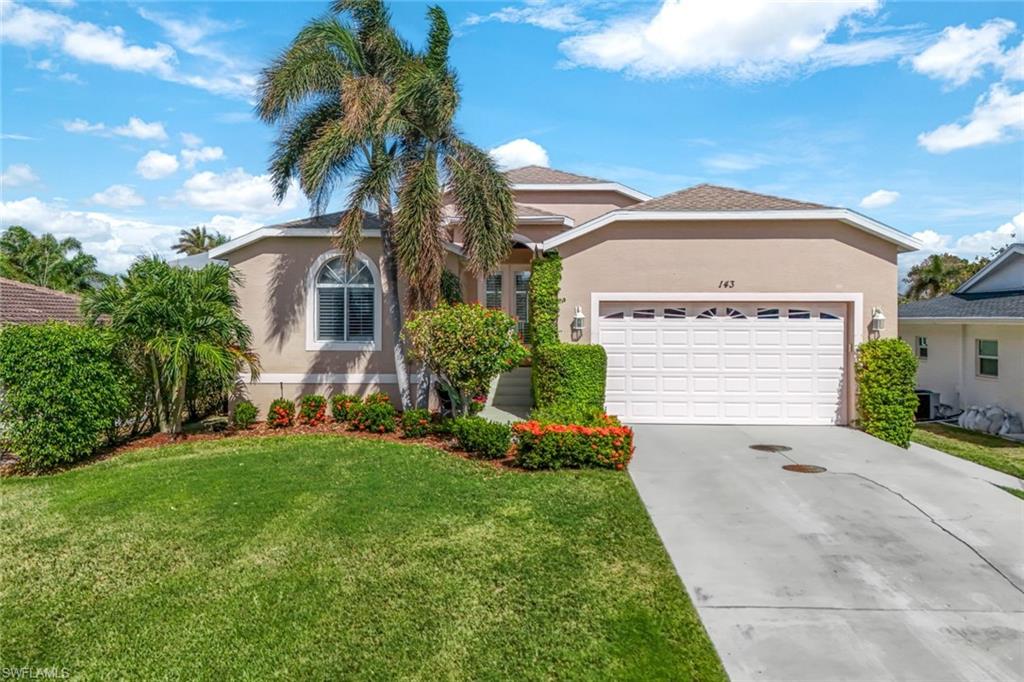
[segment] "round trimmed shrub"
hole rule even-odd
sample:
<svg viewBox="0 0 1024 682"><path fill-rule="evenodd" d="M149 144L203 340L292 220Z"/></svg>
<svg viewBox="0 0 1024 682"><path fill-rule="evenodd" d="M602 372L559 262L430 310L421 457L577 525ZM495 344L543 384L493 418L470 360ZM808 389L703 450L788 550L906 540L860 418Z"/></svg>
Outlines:
<svg viewBox="0 0 1024 682"><path fill-rule="evenodd" d="M429 410L425 409L411 409L402 414L401 419L403 435L406 437L415 438L424 437L430 434L432 427L432 416Z"/></svg>
<svg viewBox="0 0 1024 682"><path fill-rule="evenodd" d="M915 423L915 413L919 402L915 393L917 361L910 346L898 338L868 340L859 346L855 370L858 390L857 403L859 426L867 433L904 448L908 447Z"/></svg>
<svg viewBox="0 0 1024 682"><path fill-rule="evenodd" d="M278 398L271 402L268 410L267 419L267 424L272 428L283 428L290 427L294 424L295 410L295 405L293 401L282 398Z"/></svg>
<svg viewBox="0 0 1024 682"><path fill-rule="evenodd" d="M451 428L453 435L456 439L460 448L475 455L488 459L500 459L507 455L511 442L511 428L506 424L491 421L478 416L471 416L454 419Z"/></svg>
<svg viewBox="0 0 1024 682"><path fill-rule="evenodd" d="M250 401L245 400L239 402L235 405L232 417L234 426L239 429L247 429L255 422L258 415L258 408Z"/></svg>
<svg viewBox="0 0 1024 682"><path fill-rule="evenodd" d="M335 421L344 422L348 420L350 408L354 405L361 404L361 399L358 395L344 394L337 394L332 396L331 401L331 407L332 417Z"/></svg>
<svg viewBox="0 0 1024 682"><path fill-rule="evenodd" d="M348 415L348 423L350 428L354 430L378 433L389 433L396 430L396 412L394 407L389 403L378 402L363 403L351 406Z"/></svg>
<svg viewBox="0 0 1024 682"><path fill-rule="evenodd" d="M324 396L315 394L301 396L299 408L298 419L300 424L311 426L316 426L322 424L326 421L327 401Z"/></svg>

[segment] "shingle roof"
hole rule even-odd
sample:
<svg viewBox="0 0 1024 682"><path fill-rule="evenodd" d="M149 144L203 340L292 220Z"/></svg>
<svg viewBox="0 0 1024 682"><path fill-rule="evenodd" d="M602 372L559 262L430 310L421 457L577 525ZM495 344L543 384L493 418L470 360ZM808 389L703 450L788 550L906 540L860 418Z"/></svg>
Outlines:
<svg viewBox="0 0 1024 682"><path fill-rule="evenodd" d="M554 213L532 206L525 204L515 203L517 217L541 217L564 218L566 217L563 215Z"/></svg>
<svg viewBox="0 0 1024 682"><path fill-rule="evenodd" d="M609 181L567 172L555 169L533 165L505 171L505 176L511 184L580 184L605 183Z"/></svg>
<svg viewBox="0 0 1024 682"><path fill-rule="evenodd" d="M266 226L272 228L292 229L297 228L333 228L337 226L344 212L333 212L324 214ZM374 214L368 212L364 212L364 229L378 229L380 226L379 218Z"/></svg>
<svg viewBox="0 0 1024 682"><path fill-rule="evenodd" d="M664 195L630 206L624 210L631 211L745 211L821 209L830 208L820 204L800 201L742 190L708 184L701 184Z"/></svg>
<svg viewBox="0 0 1024 682"><path fill-rule="evenodd" d="M999 317L1024 318L1024 290L1016 291L969 294L969 293L947 295L905 303L899 306L898 314L901 319L926 318L978 318Z"/></svg>
<svg viewBox="0 0 1024 682"><path fill-rule="evenodd" d="M82 319L79 309L80 298L75 295L8 279L0 278L0 324L25 323L38 324L53 320L79 323Z"/></svg>

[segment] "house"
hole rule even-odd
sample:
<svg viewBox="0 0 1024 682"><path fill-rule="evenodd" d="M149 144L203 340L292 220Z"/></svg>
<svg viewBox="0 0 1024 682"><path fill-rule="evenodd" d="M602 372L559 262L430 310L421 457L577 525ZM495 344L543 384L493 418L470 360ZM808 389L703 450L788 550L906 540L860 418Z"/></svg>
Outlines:
<svg viewBox="0 0 1024 682"><path fill-rule="evenodd" d="M654 198L619 183L541 167L526 167L507 172L518 206L518 222L508 259L486 277L473 277L463 265L457 215L452 218L446 266L460 277L465 299L504 310L524 323L529 315L527 292L534 253L557 249L563 260L559 325L563 342L602 344L608 352L607 409L631 422L810 424L848 423L853 415L853 348L871 334L895 335L895 323L879 330L871 317L895 319L897 303L897 254L919 248L916 239L854 211L711 185L700 185ZM226 261L244 278L240 293L243 317L252 329L264 372L257 383L246 386L250 397L264 410L273 398L315 391L362 392L376 387L398 394L388 317L382 309L380 233L374 217L367 217L357 260L346 269L328 237L339 216L334 214L260 228L212 250L209 256Z"/></svg>
<svg viewBox="0 0 1024 682"><path fill-rule="evenodd" d="M73 323L79 323L83 320L79 310L80 298L76 295L0 277L0 326L11 324L40 324L50 321L63 321Z"/></svg>
<svg viewBox="0 0 1024 682"><path fill-rule="evenodd" d="M998 406L1019 416L1024 414L1024 244L1018 243L1008 247L952 294L903 304L899 308L899 336L913 347L919 361L917 380L918 388L939 392L941 402L959 409L975 406Z"/></svg>

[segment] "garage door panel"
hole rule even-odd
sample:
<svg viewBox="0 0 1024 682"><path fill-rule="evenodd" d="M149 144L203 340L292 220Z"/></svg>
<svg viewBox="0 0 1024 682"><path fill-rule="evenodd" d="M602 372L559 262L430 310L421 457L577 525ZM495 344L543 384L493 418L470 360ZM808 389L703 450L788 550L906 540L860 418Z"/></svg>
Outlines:
<svg viewBox="0 0 1024 682"><path fill-rule="evenodd" d="M632 347L657 347L657 330L653 329L646 329L644 330L631 330L629 337L629 342Z"/></svg>
<svg viewBox="0 0 1024 682"><path fill-rule="evenodd" d="M667 393L686 393L689 389L689 381L687 377L671 376L664 376L662 379L662 390Z"/></svg>
<svg viewBox="0 0 1024 682"><path fill-rule="evenodd" d="M649 352L632 352L627 357L629 358L628 367L631 369L654 369L657 365L657 354Z"/></svg>
<svg viewBox="0 0 1024 682"><path fill-rule="evenodd" d="M680 418L689 416L688 403L681 401L666 401L662 403L662 413L665 418Z"/></svg>
<svg viewBox="0 0 1024 682"><path fill-rule="evenodd" d="M629 391L636 393L656 393L658 389L658 379L654 376L634 376L629 378Z"/></svg>
<svg viewBox="0 0 1024 682"><path fill-rule="evenodd" d="M738 353L725 351L723 354L723 367L726 369L749 369L751 362L751 360L749 352Z"/></svg>
<svg viewBox="0 0 1024 682"><path fill-rule="evenodd" d="M692 336L694 348L705 348L710 347L717 348L720 346L719 331L715 329L695 329Z"/></svg>
<svg viewBox="0 0 1024 682"><path fill-rule="evenodd" d="M599 335L599 343L604 346L613 345L626 345L626 329L609 329L603 326Z"/></svg>
<svg viewBox="0 0 1024 682"><path fill-rule="evenodd" d="M613 376L609 375L606 379L606 392L610 394L612 393L625 392L626 388L626 376Z"/></svg>
<svg viewBox="0 0 1024 682"><path fill-rule="evenodd" d="M687 330L662 330L662 347L669 348L676 346L684 347L688 347L690 335Z"/></svg>
<svg viewBox="0 0 1024 682"><path fill-rule="evenodd" d="M609 369L623 369L626 365L626 352L613 352L606 348L607 360Z"/></svg>
<svg viewBox="0 0 1024 682"><path fill-rule="evenodd" d="M693 394L719 393L719 376L698 376L692 378Z"/></svg>
<svg viewBox="0 0 1024 682"><path fill-rule="evenodd" d="M691 354L694 369L711 369L718 370L720 358L719 353L710 353L701 352Z"/></svg>

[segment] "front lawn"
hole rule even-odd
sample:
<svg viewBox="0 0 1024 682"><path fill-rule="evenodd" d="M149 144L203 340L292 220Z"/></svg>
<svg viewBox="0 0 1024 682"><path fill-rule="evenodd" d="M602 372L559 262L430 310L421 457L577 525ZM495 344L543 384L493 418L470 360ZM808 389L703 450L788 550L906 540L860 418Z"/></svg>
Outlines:
<svg viewBox="0 0 1024 682"><path fill-rule="evenodd" d="M1001 438L937 423L918 424L911 438L915 442L960 457L1019 478L1024 478L1024 444L1014 442Z"/></svg>
<svg viewBox="0 0 1024 682"><path fill-rule="evenodd" d="M0 542L4 559L0 567L0 664L4 668L65 668L75 677L218 678L534 679L553 678L724 680L719 661L626 474L602 470L520 473L465 460L426 447L332 436L290 436L202 441L139 451L49 477L4 479Z"/></svg>

